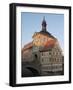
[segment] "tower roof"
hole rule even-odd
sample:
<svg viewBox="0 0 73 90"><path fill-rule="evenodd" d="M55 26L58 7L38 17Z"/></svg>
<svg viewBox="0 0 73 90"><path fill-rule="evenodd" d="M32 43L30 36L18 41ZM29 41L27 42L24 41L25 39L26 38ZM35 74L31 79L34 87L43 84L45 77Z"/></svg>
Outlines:
<svg viewBox="0 0 73 90"><path fill-rule="evenodd" d="M42 25L42 29L39 33L46 35L55 39L55 38L52 34L48 32L46 27L47 25L45 18L45 15L43 18Z"/></svg>
<svg viewBox="0 0 73 90"><path fill-rule="evenodd" d="M46 26L47 24L46 23L45 16L43 17L42 26Z"/></svg>
<svg viewBox="0 0 73 90"><path fill-rule="evenodd" d="M42 24L42 28L40 32L36 32L33 36L33 37L37 35L39 33L47 36L52 38L56 39L52 34L48 32L46 28L47 24L45 19L45 15L43 18Z"/></svg>
<svg viewBox="0 0 73 90"><path fill-rule="evenodd" d="M46 32L46 26L47 26L46 22L45 17L43 17L42 26L42 31Z"/></svg>

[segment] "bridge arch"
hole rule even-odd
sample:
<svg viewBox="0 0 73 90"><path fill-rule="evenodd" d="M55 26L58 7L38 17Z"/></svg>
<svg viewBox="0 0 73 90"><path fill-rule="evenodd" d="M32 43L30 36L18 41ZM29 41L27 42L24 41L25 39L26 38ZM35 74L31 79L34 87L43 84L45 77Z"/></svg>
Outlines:
<svg viewBox="0 0 73 90"><path fill-rule="evenodd" d="M31 71L34 77L35 76L40 76L40 74L37 69L36 69L33 67L27 67L27 69Z"/></svg>

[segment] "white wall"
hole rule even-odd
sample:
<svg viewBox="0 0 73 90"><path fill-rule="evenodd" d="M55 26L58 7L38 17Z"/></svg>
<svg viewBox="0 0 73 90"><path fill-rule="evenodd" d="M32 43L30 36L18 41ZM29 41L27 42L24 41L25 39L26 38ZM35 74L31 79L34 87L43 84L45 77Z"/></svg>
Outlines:
<svg viewBox="0 0 73 90"><path fill-rule="evenodd" d="M64 89L68 90L72 90L73 88L73 83L71 84L54 85L39 86L37 86L31 87L33 86L29 87L25 87L13 88L8 86L9 78L9 3L15 2L22 3L31 3L40 4L38 3L43 4L47 4L51 5L49 4L56 5L65 5L69 6L71 5L72 7L73 3L73 0L0 0L0 90L8 90L12 89L10 90L14 89L18 90L22 89L22 90L26 89L24 90L30 90L28 89L32 90L36 89L35 90L39 89L37 90L45 90L43 89L48 90L54 90L52 89L60 90ZM72 37L73 39L73 36Z"/></svg>

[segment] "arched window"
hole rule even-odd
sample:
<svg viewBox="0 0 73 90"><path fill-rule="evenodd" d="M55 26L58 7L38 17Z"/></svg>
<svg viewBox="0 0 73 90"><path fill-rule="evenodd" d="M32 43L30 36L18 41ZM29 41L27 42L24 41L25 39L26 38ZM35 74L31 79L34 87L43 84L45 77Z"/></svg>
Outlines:
<svg viewBox="0 0 73 90"><path fill-rule="evenodd" d="M37 54L35 54L35 59L37 59Z"/></svg>

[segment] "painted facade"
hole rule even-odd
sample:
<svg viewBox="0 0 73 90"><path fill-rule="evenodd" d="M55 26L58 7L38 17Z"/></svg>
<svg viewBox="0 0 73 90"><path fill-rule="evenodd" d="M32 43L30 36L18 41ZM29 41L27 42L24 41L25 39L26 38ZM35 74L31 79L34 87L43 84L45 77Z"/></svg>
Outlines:
<svg viewBox="0 0 73 90"><path fill-rule="evenodd" d="M23 47L22 52L22 58L23 60L21 61L26 62L30 62L38 65L39 63L39 67L38 67L40 70L40 75L63 75L64 73L64 56L61 48L57 39L48 32L46 27L47 25L45 19L45 17L42 22L42 30L39 32L35 32L32 37L33 39L34 40L30 43Z"/></svg>

